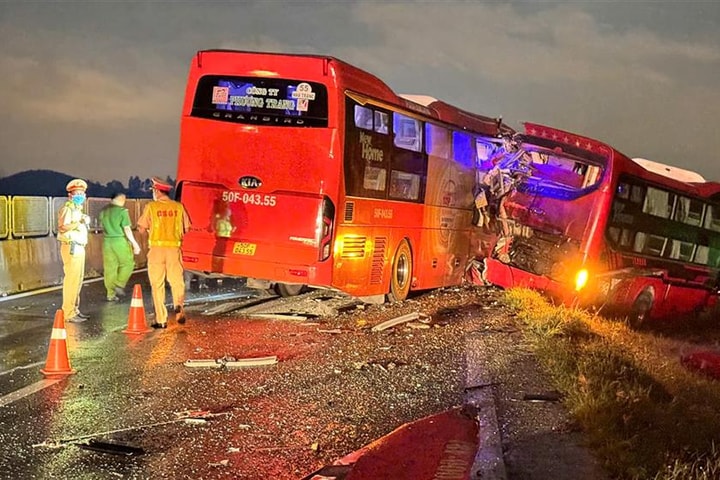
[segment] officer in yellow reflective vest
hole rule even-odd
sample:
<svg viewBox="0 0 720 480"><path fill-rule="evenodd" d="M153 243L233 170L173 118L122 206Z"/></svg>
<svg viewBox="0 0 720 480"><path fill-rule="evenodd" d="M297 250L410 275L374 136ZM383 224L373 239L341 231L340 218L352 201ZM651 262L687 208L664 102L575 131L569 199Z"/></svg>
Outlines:
<svg viewBox="0 0 720 480"><path fill-rule="evenodd" d="M169 198L172 186L158 177L153 177L152 181L153 200L146 205L137 223L139 231L143 233L149 231L147 260L149 281L150 281L156 321L152 324L152 328L167 328L168 313L165 304L165 280L170 284L176 321L181 324L185 323L184 301L185 297L185 288L180 248L183 236L188 230L190 226L190 220L182 204Z"/></svg>
<svg viewBox="0 0 720 480"><path fill-rule="evenodd" d="M61 208L58 213L58 238L64 273L62 294L63 293L62 307L64 318L69 322L82 322L90 317L79 311L80 291L84 277L85 265L85 249L88 242L88 226L90 222L90 217L84 213L83 207L86 197L87 183L81 179L73 179L67 184L68 200Z"/></svg>

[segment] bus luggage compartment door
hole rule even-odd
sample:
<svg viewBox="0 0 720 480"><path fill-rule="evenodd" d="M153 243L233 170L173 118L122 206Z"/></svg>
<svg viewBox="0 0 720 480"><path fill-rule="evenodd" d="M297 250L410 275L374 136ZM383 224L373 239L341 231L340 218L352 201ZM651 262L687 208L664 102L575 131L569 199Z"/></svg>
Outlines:
<svg viewBox="0 0 720 480"><path fill-rule="evenodd" d="M183 250L186 254L212 255L214 272L253 277L286 283L327 283L322 281L322 261L328 258L322 252L329 247L334 211L328 199L312 195L282 192L230 191L220 187L199 186L190 184L183 187L182 200L192 220L191 230L184 240ZM327 260L328 270L332 263Z"/></svg>

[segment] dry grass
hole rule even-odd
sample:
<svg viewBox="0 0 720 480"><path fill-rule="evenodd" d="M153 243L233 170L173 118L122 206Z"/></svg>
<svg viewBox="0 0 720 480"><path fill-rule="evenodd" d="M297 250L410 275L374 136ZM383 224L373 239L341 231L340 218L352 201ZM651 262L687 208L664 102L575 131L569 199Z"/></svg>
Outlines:
<svg viewBox="0 0 720 480"><path fill-rule="evenodd" d="M507 302L516 309L528 339L534 344L541 361L564 396L565 405L588 434L593 445L608 471L616 478L666 480L720 478L720 452L714 447L720 436L720 382L714 381L687 370L679 362L680 356L694 347L686 338L630 330L622 321L612 321L591 315L582 310L552 305L537 292L524 289L514 289L507 292Z"/></svg>

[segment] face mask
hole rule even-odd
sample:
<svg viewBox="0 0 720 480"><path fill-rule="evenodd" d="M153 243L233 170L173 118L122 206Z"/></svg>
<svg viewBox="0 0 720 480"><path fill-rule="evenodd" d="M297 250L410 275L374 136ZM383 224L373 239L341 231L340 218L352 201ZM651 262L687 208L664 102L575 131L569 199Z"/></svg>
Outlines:
<svg viewBox="0 0 720 480"><path fill-rule="evenodd" d="M83 205L81 204L85 201L86 197L84 194L76 194L72 196L72 202L76 205Z"/></svg>

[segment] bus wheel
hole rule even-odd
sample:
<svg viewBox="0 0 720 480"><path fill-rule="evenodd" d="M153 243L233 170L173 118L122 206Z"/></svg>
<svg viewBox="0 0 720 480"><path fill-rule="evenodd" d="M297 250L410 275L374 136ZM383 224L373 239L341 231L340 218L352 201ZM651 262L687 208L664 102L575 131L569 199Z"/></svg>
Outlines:
<svg viewBox="0 0 720 480"><path fill-rule="evenodd" d="M304 289L305 285L301 284L276 283L274 287L277 294L278 294L282 297L290 297L299 295Z"/></svg>
<svg viewBox="0 0 720 480"><path fill-rule="evenodd" d="M653 298L651 292L645 291L638 296L633 305L628 320L629 326L634 329L640 329L648 318L649 312L652 308Z"/></svg>
<svg viewBox="0 0 720 480"><path fill-rule="evenodd" d="M393 260L390 286L390 290L388 297L388 301L401 301L406 299L410 289L412 270L412 254L407 240L403 240L399 245Z"/></svg>

